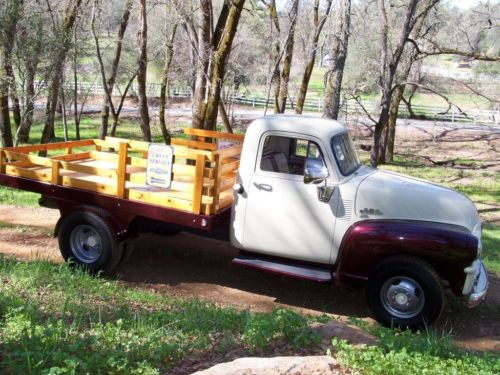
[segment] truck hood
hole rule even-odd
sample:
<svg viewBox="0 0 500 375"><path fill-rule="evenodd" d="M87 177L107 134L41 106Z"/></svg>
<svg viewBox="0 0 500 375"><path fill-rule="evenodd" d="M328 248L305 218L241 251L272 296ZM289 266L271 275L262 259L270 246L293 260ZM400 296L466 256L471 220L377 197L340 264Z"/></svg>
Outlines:
<svg viewBox="0 0 500 375"><path fill-rule="evenodd" d="M450 189L418 179L391 172L376 170L361 181L358 187L355 204L356 215L363 219L389 219L429 221L456 225L467 228L473 233L480 229L480 219L476 208L472 201L462 194Z"/></svg>

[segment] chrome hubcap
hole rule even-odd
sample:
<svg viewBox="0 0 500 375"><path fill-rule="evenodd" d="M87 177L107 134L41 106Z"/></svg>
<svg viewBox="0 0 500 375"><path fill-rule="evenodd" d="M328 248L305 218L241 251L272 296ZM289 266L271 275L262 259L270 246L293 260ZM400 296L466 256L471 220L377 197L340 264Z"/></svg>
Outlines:
<svg viewBox="0 0 500 375"><path fill-rule="evenodd" d="M88 225L78 225L72 230L70 237L70 243L71 249L75 257L82 263L93 263L98 260L102 253L102 245L101 238L94 228Z"/></svg>
<svg viewBox="0 0 500 375"><path fill-rule="evenodd" d="M417 315L422 311L425 301L425 296L423 291L419 284L413 279L409 277L394 277L384 282L380 295L383 306L390 314L398 318L408 319Z"/></svg>

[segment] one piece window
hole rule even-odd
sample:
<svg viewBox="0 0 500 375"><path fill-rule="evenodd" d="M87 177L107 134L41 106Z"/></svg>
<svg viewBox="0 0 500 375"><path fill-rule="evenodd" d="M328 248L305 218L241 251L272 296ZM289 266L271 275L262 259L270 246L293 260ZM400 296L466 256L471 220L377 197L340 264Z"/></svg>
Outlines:
<svg viewBox="0 0 500 375"><path fill-rule="evenodd" d="M307 159L312 158L320 160L320 163L324 166L323 158L318 145L314 142L302 139L279 136L267 136L264 142L264 146L260 163L260 169L264 171L297 175L303 175Z"/></svg>

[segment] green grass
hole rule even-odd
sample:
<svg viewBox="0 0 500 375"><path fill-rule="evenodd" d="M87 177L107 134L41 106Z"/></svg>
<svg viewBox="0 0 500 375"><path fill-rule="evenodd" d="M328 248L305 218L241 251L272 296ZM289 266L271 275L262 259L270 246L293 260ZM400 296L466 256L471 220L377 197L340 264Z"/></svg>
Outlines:
<svg viewBox="0 0 500 375"><path fill-rule="evenodd" d="M414 374L498 374L500 370L500 362L495 354L491 353L476 355L456 349L450 343L450 334L439 334L434 331L420 332L414 333L407 331L390 330L376 326L370 330L380 339L380 345L360 348L355 348L343 340L333 339L332 344L332 353L336 356L343 367L347 367L363 374L381 374L385 375Z"/></svg>
<svg viewBox="0 0 500 375"><path fill-rule="evenodd" d="M482 240L483 248L483 253L482 257L489 271L500 275L500 226L488 223L484 225L483 230Z"/></svg>
<svg viewBox="0 0 500 375"><path fill-rule="evenodd" d="M109 373L154 374L167 371L187 357L208 351L223 352L237 348L247 352L267 352L277 343L285 344L292 348L313 347L319 339L308 327L308 319L289 310L277 309L270 313L254 313L219 307L214 304L196 299L179 299L148 291L128 287L119 282L93 277L79 270L74 271L65 265L55 265L43 261L27 262L0 257L0 352L2 356L0 363L0 372L5 374L38 373L52 374L67 373Z"/></svg>
<svg viewBox="0 0 500 375"><path fill-rule="evenodd" d="M22 190L7 188L9 187L0 186L0 204L5 204L10 205L30 207L34 207L38 206L38 200L41 196L38 194Z"/></svg>

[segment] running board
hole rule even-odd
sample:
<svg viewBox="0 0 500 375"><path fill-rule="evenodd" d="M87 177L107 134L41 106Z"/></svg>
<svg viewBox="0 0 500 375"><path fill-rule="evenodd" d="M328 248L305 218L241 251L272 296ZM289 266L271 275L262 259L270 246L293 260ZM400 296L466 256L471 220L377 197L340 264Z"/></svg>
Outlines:
<svg viewBox="0 0 500 375"><path fill-rule="evenodd" d="M297 278L324 283L332 281L333 277L332 273L329 269L318 267L303 265L268 259L245 255L240 255L233 259L233 263L237 265L248 267Z"/></svg>

